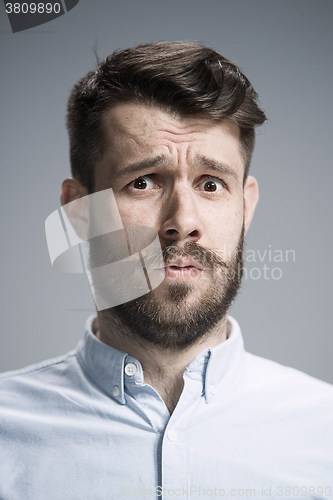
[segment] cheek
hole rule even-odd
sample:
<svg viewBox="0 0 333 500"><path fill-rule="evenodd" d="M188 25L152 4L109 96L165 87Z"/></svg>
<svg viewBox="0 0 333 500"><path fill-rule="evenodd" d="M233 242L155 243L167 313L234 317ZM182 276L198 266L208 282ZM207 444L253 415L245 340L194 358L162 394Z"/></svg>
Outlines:
<svg viewBox="0 0 333 500"><path fill-rule="evenodd" d="M214 217L208 226L211 237L211 242L210 247L221 255L224 259L228 260L235 257L235 250L236 250L241 236L243 225L243 211L236 211L238 212L229 213L219 217Z"/></svg>
<svg viewBox="0 0 333 500"><path fill-rule="evenodd" d="M134 205L128 201L117 200L117 204L120 215L124 226L143 226L150 227L154 229L158 229L157 225L158 221L158 214L156 210L151 210L148 205L149 204L140 203Z"/></svg>

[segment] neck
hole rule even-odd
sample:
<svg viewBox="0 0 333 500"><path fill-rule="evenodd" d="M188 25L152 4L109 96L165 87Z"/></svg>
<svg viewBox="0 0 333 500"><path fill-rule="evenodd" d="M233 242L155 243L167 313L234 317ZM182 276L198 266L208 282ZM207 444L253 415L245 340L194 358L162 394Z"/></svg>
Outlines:
<svg viewBox="0 0 333 500"><path fill-rule="evenodd" d="M126 353L138 360L142 366L144 374L144 382L152 386L160 395L164 401L170 413L172 413L177 404L183 389L183 374L187 365L201 352L209 347L213 347L220 344L228 338L228 328L226 316L202 339L189 346L176 349L165 349L139 338L127 327L123 324L117 316L112 313L108 312L108 314L98 313L98 318L94 321L93 328L94 332L98 339L110 346Z"/></svg>

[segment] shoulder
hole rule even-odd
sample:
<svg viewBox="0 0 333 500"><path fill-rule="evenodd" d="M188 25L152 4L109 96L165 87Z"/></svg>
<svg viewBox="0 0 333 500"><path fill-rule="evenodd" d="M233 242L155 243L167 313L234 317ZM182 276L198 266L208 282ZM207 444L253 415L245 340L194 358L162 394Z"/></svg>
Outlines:
<svg viewBox="0 0 333 500"><path fill-rule="evenodd" d="M3 408L9 405L11 406L16 404L25 405L24 401L30 404L33 400L37 404L38 401L50 394L50 392L54 392L69 385L70 381L74 381L78 374L76 355L76 351L74 350L62 356L46 360L26 367L21 369L5 372L0 375L0 406Z"/></svg>
<svg viewBox="0 0 333 500"><path fill-rule="evenodd" d="M318 407L324 408L333 414L333 385L318 379L294 368L285 366L276 362L245 352L245 373L250 385L262 394L266 394L268 400L275 401L292 401L294 406L298 404L304 408L308 406L313 408Z"/></svg>
<svg viewBox="0 0 333 500"><path fill-rule="evenodd" d="M240 328L236 320L229 316L228 319L231 323L234 342L238 340L239 344L241 343L242 358L240 375L238 379L239 383L245 390L249 389L255 391L257 388L259 392L267 390L267 392L274 395L280 393L285 395L292 394L296 396L307 394L312 396L319 395L323 396L333 402L333 385L318 379L299 370L259 356L248 352L244 350L243 339Z"/></svg>
<svg viewBox="0 0 333 500"><path fill-rule="evenodd" d="M246 352L245 355L246 363L255 373L265 375L272 379L287 379L291 382L313 385L325 389L333 391L333 385L324 381L318 379L292 367L286 366L274 361Z"/></svg>
<svg viewBox="0 0 333 500"><path fill-rule="evenodd" d="M16 382L23 381L27 379L31 376L32 377L42 371L51 371L67 362L74 356L76 355L76 351L74 350L64 355L39 362L25 367L20 369L0 373L0 386L8 381L9 382L13 381Z"/></svg>

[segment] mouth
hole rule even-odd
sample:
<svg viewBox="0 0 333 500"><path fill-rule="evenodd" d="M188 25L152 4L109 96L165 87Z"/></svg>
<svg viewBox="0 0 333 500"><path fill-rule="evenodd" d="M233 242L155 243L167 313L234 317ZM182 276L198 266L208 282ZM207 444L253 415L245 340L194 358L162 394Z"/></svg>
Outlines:
<svg viewBox="0 0 333 500"><path fill-rule="evenodd" d="M190 279L197 277L201 274L204 269L202 265L196 261L192 259L182 259L178 258L171 261L165 265L165 276L174 279L179 279L183 280Z"/></svg>

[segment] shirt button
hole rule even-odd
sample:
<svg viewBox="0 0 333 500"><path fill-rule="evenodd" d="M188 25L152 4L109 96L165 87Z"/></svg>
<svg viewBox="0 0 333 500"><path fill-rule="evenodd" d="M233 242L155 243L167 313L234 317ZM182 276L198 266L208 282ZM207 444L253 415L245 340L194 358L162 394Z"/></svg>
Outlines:
<svg viewBox="0 0 333 500"><path fill-rule="evenodd" d="M126 375L131 376L135 375L137 369L136 365L132 363L128 363L125 367L125 371Z"/></svg>
<svg viewBox="0 0 333 500"><path fill-rule="evenodd" d="M177 436L176 432L172 429L169 429L167 434L168 438L171 442L175 442L177 440Z"/></svg>
<svg viewBox="0 0 333 500"><path fill-rule="evenodd" d="M210 385L209 387L209 391L213 396L216 392L216 387L214 385Z"/></svg>
<svg viewBox="0 0 333 500"><path fill-rule="evenodd" d="M113 395L115 396L119 396L120 392L120 391L119 387L115 385L113 389Z"/></svg>

